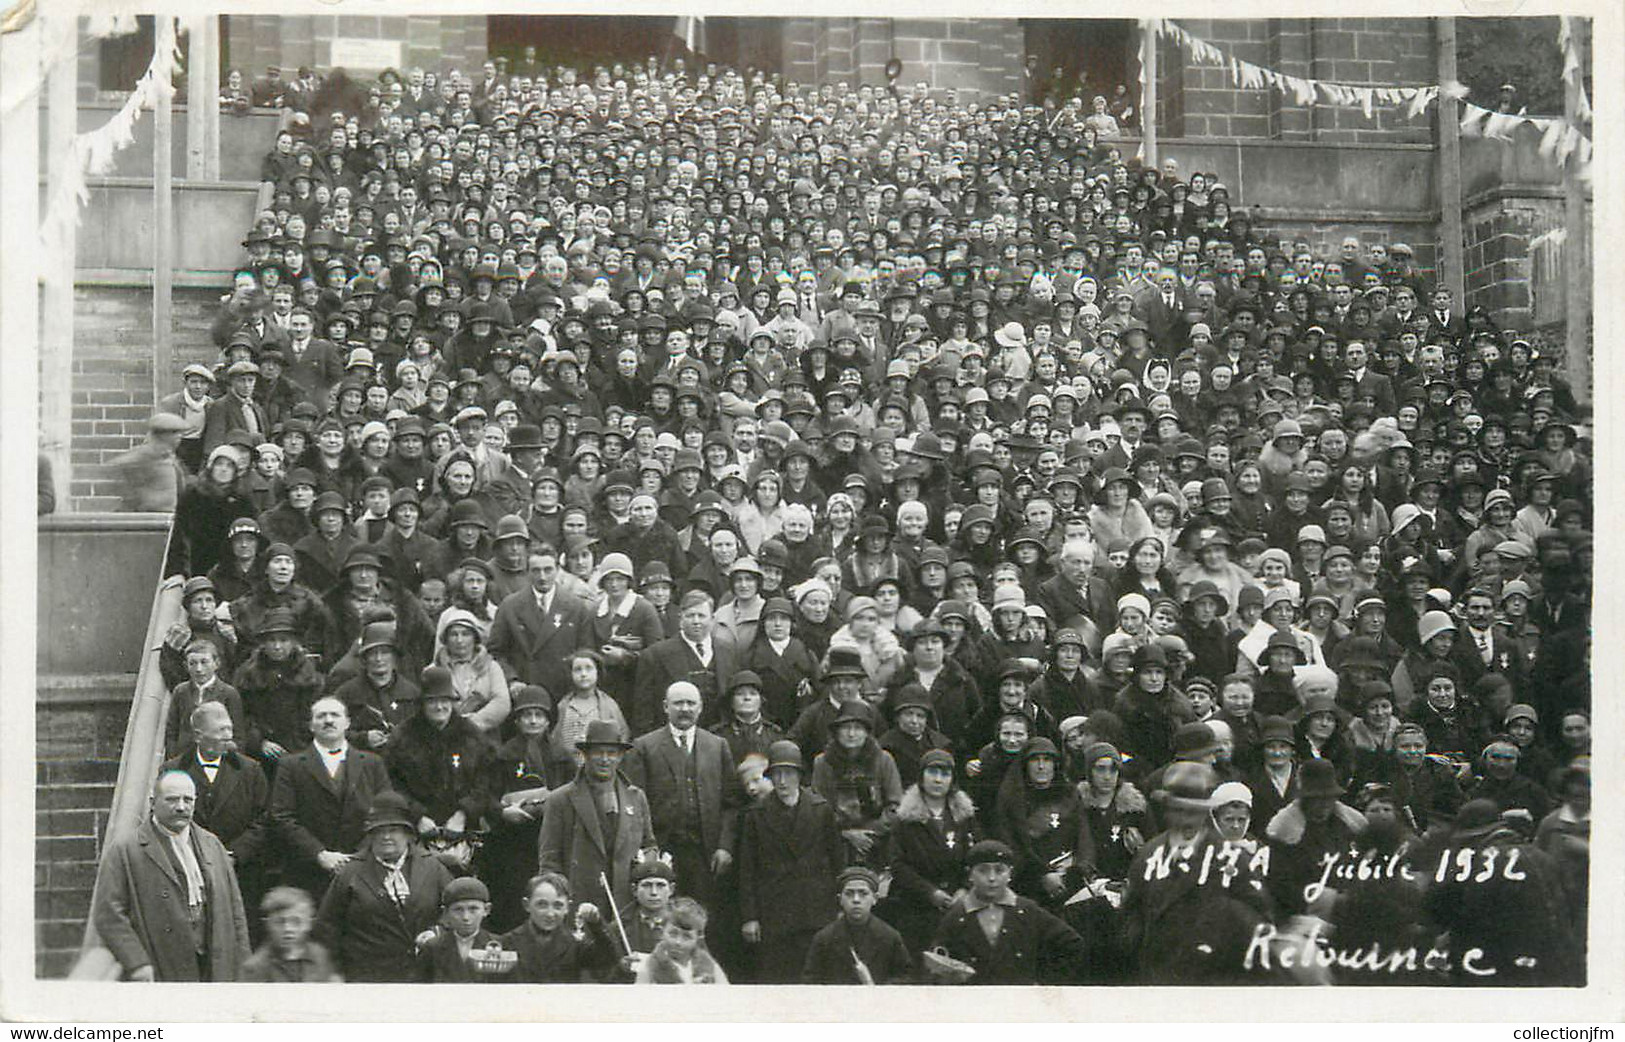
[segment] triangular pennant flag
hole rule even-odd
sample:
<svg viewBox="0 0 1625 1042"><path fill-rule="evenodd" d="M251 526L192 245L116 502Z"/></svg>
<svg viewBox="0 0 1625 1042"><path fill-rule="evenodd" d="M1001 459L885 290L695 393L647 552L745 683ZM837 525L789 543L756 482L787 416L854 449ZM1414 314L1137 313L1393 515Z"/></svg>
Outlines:
<svg viewBox="0 0 1625 1042"><path fill-rule="evenodd" d="M1368 87L1361 87L1353 90L1358 100L1364 114L1367 119L1373 118L1373 89Z"/></svg>
<svg viewBox="0 0 1625 1042"><path fill-rule="evenodd" d="M1563 125L1559 120L1550 120L1545 122L1544 132L1538 147L1539 154L1549 159L1554 156L1558 141L1561 137Z"/></svg>
<svg viewBox="0 0 1625 1042"><path fill-rule="evenodd" d="M1512 132L1517 126L1520 120L1516 116L1498 113L1490 113L1486 120L1483 133L1486 138L1493 138L1506 141L1512 141Z"/></svg>
<svg viewBox="0 0 1625 1042"><path fill-rule="evenodd" d="M1490 113L1486 110L1470 103L1463 103L1463 113L1460 123L1460 134L1465 137L1476 137L1481 136L1481 125L1483 121Z"/></svg>

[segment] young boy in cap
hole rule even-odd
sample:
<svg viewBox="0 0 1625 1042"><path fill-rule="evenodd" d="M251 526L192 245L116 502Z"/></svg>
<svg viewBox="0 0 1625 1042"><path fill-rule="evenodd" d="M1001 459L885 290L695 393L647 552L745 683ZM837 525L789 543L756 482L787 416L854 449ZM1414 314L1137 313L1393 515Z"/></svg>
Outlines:
<svg viewBox="0 0 1625 1042"><path fill-rule="evenodd" d="M906 982L914 968L914 959L899 932L873 914L880 888L878 877L872 869L861 866L850 866L837 875L839 916L815 935L800 973L803 984L881 985Z"/></svg>
<svg viewBox="0 0 1625 1042"><path fill-rule="evenodd" d="M280 886L267 893L261 904L265 925L266 940L243 964L239 980L248 983L336 983L342 981L326 949L310 937L315 911L314 903L306 892L296 887Z"/></svg>
<svg viewBox="0 0 1625 1042"><path fill-rule="evenodd" d="M995 839L975 843L967 857L970 889L961 901L949 907L938 924L932 947L976 970L968 982L983 985L1021 985L1075 983L1085 962L1085 941L1072 928L1027 897L1018 896L1010 887L1015 855L1008 845Z"/></svg>
<svg viewBox="0 0 1625 1042"><path fill-rule="evenodd" d="M503 949L497 937L482 926L491 909L490 894L485 884L473 876L453 879L442 891L441 922L418 939L417 954L418 981L425 983L493 983L514 972L518 956Z"/></svg>
<svg viewBox="0 0 1625 1042"><path fill-rule="evenodd" d="M663 938L667 924L671 920L676 873L669 855L649 853L638 858L631 867L635 904L620 911L618 932L613 933L617 940L624 938L619 978L625 980L634 979L648 954L654 951Z"/></svg>

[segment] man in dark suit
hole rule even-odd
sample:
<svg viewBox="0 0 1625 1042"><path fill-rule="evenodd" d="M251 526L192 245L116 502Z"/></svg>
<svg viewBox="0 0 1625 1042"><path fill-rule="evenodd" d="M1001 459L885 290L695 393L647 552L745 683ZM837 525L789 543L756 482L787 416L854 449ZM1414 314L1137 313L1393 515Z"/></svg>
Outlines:
<svg viewBox="0 0 1625 1042"><path fill-rule="evenodd" d="M1098 656L1103 635L1112 628L1115 617L1115 602L1109 584L1102 578L1093 574L1096 547L1092 542L1081 538L1068 541L1062 549L1058 574L1041 583L1037 591L1037 600L1057 626L1073 626L1075 618L1081 616L1093 625L1081 629L1091 654Z"/></svg>
<svg viewBox="0 0 1625 1042"><path fill-rule="evenodd" d="M1476 587L1464 593L1461 602L1465 625L1458 635L1451 657L1457 664L1463 677L1480 677L1487 672L1502 674L1511 686L1516 701L1527 695L1528 674L1526 653L1522 641L1496 625L1496 597L1489 589Z"/></svg>
<svg viewBox="0 0 1625 1042"><path fill-rule="evenodd" d="M217 836L229 852L244 898L245 906L256 907L264 885L260 857L266 845L269 784L257 763L235 750L233 739L234 730L230 714L221 702L207 701L194 708L190 721L195 746L163 764L163 771L181 771L192 777L198 794L193 819Z"/></svg>
<svg viewBox="0 0 1625 1042"><path fill-rule="evenodd" d="M591 645L592 638L589 611L584 601L557 588L558 556L552 547L543 543L532 550L528 560L529 586L503 599L491 628L488 648L511 682L539 685L559 695L569 690L569 653Z"/></svg>
<svg viewBox="0 0 1625 1042"><path fill-rule="evenodd" d="M1134 311L1146 325L1160 354L1171 357L1183 346L1186 330L1184 315L1188 302L1178 280L1178 273L1172 269L1163 269L1158 275L1154 287L1141 294L1135 303Z"/></svg>
<svg viewBox="0 0 1625 1042"><path fill-rule="evenodd" d="M697 726L703 702L698 687L682 679L669 685L664 697L665 725L636 739L624 763L625 776L648 795L655 830L665 851L672 854L679 892L696 900L709 909L715 906L715 883L733 862L734 836L741 791L726 740Z"/></svg>
<svg viewBox="0 0 1625 1042"><path fill-rule="evenodd" d="M328 401L330 388L343 378L345 369L343 351L331 341L314 337L314 317L308 308L296 307L289 317L290 342L280 348L288 361L284 378L320 409L325 408Z"/></svg>
<svg viewBox="0 0 1625 1042"><path fill-rule="evenodd" d="M687 681L699 691L702 701L717 705L728 680L738 667L739 651L730 642L712 637L712 600L707 592L695 590L685 595L681 602L677 635L656 643L639 656L632 706L625 707L634 734L652 731L662 724L666 693L673 683L680 680Z"/></svg>
<svg viewBox="0 0 1625 1042"><path fill-rule="evenodd" d="M1431 296L1431 307L1427 314L1427 325L1426 342L1459 344L1466 337L1467 329L1465 318L1453 312L1453 297L1449 288L1442 287L1435 288Z"/></svg>
<svg viewBox="0 0 1625 1042"><path fill-rule="evenodd" d="M313 894L324 893L333 874L350 861L363 838L367 812L379 794L392 790L385 762L377 754L348 745L346 736L349 726L348 712L340 699L320 698L311 707L312 746L281 758L275 774L270 807L271 819L287 848L285 868L289 881Z"/></svg>
<svg viewBox="0 0 1625 1042"><path fill-rule="evenodd" d="M227 370L228 393L206 405L202 444L204 459L218 446L225 443L232 432L242 430L265 439L269 439L270 427L266 409L253 398L260 368L253 362L235 362Z"/></svg>
<svg viewBox="0 0 1625 1042"><path fill-rule="evenodd" d="M1369 395L1375 400L1379 415L1392 415L1396 409L1395 393L1390 377L1369 367L1370 353L1365 342L1353 339L1344 348L1344 358L1348 373L1355 383L1355 399Z"/></svg>
<svg viewBox="0 0 1625 1042"><path fill-rule="evenodd" d="M613 721L594 720L576 745L584 759L574 781L551 792L544 803L539 849L540 872L557 872L568 879L573 897L605 908L608 902L600 877L608 880L618 908L633 907L631 867L641 851L655 852L656 836L646 794L619 771L623 759L630 746Z"/></svg>

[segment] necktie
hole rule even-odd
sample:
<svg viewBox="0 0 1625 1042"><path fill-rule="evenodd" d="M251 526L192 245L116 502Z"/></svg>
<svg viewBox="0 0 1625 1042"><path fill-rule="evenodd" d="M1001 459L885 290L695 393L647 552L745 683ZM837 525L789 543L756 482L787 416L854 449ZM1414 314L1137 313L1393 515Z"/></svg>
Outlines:
<svg viewBox="0 0 1625 1042"><path fill-rule="evenodd" d="M685 733L679 736L679 747L682 754L686 757L690 751L689 746L689 736Z"/></svg>
<svg viewBox="0 0 1625 1042"><path fill-rule="evenodd" d="M1475 636L1483 662L1487 665L1492 661L1492 648L1489 633L1486 631L1474 631Z"/></svg>

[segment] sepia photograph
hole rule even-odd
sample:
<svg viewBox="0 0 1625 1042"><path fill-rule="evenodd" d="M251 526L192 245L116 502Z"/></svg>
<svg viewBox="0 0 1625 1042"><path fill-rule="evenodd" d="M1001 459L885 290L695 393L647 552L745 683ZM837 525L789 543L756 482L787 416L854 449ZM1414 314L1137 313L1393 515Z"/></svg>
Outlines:
<svg viewBox="0 0 1625 1042"><path fill-rule="evenodd" d="M1111 17L603 14L378 4L157 11L19 0L0 12L0 300L10 396L2 442L36 447L37 515L14 496L4 517L34 585L33 693L13 660L5 750L33 763L32 818L8 786L7 859L32 863L32 952L18 918L1 1017L43 1008L23 995L142 996L144 983L199 985L193 1019L273 1019L361 984L701 985L805 987L784 1020L843 1018L841 997L883 987L923 1021L975 1006L977 987L1052 988L1155 1005L1155 988L1327 989L1366 1019L1350 989L1408 988L1407 996L1618 987L1591 914L1592 630L1602 374L1594 370L1598 92L1617 103L1618 12L1529 13L1345 17L1286 9ZM425 993L371 989L365 1018L395 1020ZM208 985L333 984L334 989L237 989L250 1005L210 1004ZM682 997L649 1015L692 1019Z"/></svg>

